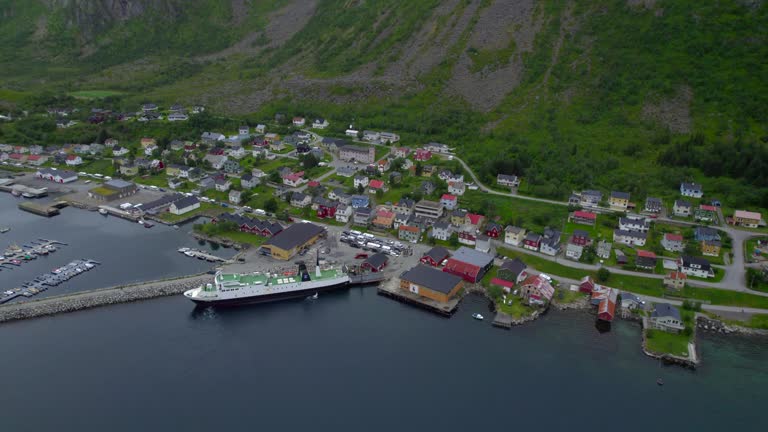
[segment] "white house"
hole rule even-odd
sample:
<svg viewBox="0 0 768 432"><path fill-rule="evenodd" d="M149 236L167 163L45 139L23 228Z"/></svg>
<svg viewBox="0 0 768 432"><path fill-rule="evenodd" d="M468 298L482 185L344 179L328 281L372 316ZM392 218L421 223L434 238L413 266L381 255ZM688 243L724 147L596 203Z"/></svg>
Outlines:
<svg viewBox="0 0 768 432"><path fill-rule="evenodd" d="M121 156L125 155L129 153L129 151L126 147L116 146L112 148L113 156Z"/></svg>
<svg viewBox="0 0 768 432"><path fill-rule="evenodd" d="M221 170L228 159L227 156L221 155L217 155L207 154L203 159L207 161L211 164L212 168L216 170Z"/></svg>
<svg viewBox="0 0 768 432"><path fill-rule="evenodd" d="M461 196L465 193L466 189L466 187L464 183L460 181L452 181L448 183L448 193L454 195Z"/></svg>
<svg viewBox="0 0 768 432"><path fill-rule="evenodd" d="M647 237L647 233L642 232L638 231L626 231L616 229L618 230L614 230L613 237L614 242L628 245L633 246L644 246L646 242Z"/></svg>
<svg viewBox="0 0 768 432"><path fill-rule="evenodd" d="M690 202L682 200L676 200L673 207L673 212L675 216L682 217L690 217L692 210L692 206Z"/></svg>
<svg viewBox="0 0 768 432"><path fill-rule="evenodd" d="M355 176L354 181L354 187L357 188L360 186L364 187L364 188L368 186L369 182L369 178L366 176Z"/></svg>
<svg viewBox="0 0 768 432"><path fill-rule="evenodd" d="M436 222L432 227L432 237L438 240L448 241L452 234L452 230L451 225L445 222Z"/></svg>
<svg viewBox="0 0 768 432"><path fill-rule="evenodd" d="M571 243L566 246L566 252L565 254L566 258L571 259L577 262L581 257L583 253L583 246Z"/></svg>
<svg viewBox="0 0 768 432"><path fill-rule="evenodd" d="M457 206L458 200L457 202L457 198L455 195L447 194L443 194L440 200L440 202L446 210L454 210Z"/></svg>
<svg viewBox="0 0 768 432"><path fill-rule="evenodd" d="M323 129L328 128L329 124L327 120L322 118L319 118L314 120L312 124L312 128L317 129Z"/></svg>
<svg viewBox="0 0 768 432"><path fill-rule="evenodd" d="M652 313L649 321L651 326L655 329L676 333L681 331L685 328L679 310L675 307L666 303L657 303Z"/></svg>
<svg viewBox="0 0 768 432"><path fill-rule="evenodd" d="M505 229L505 235L504 242L515 246L519 246L522 242L527 231L523 228L509 225Z"/></svg>
<svg viewBox="0 0 768 432"><path fill-rule="evenodd" d="M678 234L669 233L665 233L661 243L662 246L665 250L673 252L682 252L684 248L684 239L682 235Z"/></svg>
<svg viewBox="0 0 768 432"><path fill-rule="evenodd" d="M241 201L241 191L235 190L230 190L229 193L228 198L231 203L235 204L239 204Z"/></svg>
<svg viewBox="0 0 768 432"><path fill-rule="evenodd" d="M241 159L246 156L246 152L244 148L241 146L235 146L229 150L229 155L232 157L236 159Z"/></svg>
<svg viewBox="0 0 768 432"><path fill-rule="evenodd" d="M57 183L67 183L72 182L78 180L78 176L76 172L65 170L59 170L48 168L44 168L36 171L36 177L42 179L50 181Z"/></svg>
<svg viewBox="0 0 768 432"><path fill-rule="evenodd" d="M239 137L246 138L248 138L250 135L250 128L246 125L244 126L240 126L238 130L238 133Z"/></svg>
<svg viewBox="0 0 768 432"><path fill-rule="evenodd" d="M353 210L351 206L344 204L339 204L336 210L335 217L337 222L345 223L349 222L349 220L353 213Z"/></svg>
<svg viewBox="0 0 768 432"><path fill-rule="evenodd" d="M214 181L215 183L215 189L218 191L224 192L228 191L231 186L231 182L226 178L218 178Z"/></svg>
<svg viewBox="0 0 768 432"><path fill-rule="evenodd" d="M82 158L78 155L68 155L65 162L67 166L77 166L83 164L83 162Z"/></svg>
<svg viewBox="0 0 768 432"><path fill-rule="evenodd" d="M169 212L176 215L181 215L187 213L200 207L200 202L196 196L192 196L190 197L185 197L173 202L169 208Z"/></svg>
<svg viewBox="0 0 768 432"><path fill-rule="evenodd" d="M650 229L650 224L645 218L641 217L623 217L619 219L619 229L625 231L633 231L646 232Z"/></svg>
<svg viewBox="0 0 768 432"><path fill-rule="evenodd" d="M706 259L689 256L683 256L678 259L678 264L679 270L689 276L704 278L714 277L714 273L710 264Z"/></svg>
<svg viewBox="0 0 768 432"><path fill-rule="evenodd" d="M293 125L297 127L301 127L305 125L306 122L304 117L293 117L292 122Z"/></svg>
<svg viewBox="0 0 768 432"><path fill-rule="evenodd" d="M682 196L697 198L703 198L703 190L701 184L683 182L680 186L680 192Z"/></svg>

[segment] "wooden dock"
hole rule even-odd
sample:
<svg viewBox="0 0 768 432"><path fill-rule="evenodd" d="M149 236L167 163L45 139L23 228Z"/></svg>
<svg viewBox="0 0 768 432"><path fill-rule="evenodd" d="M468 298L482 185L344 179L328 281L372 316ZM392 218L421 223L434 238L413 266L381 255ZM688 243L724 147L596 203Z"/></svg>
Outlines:
<svg viewBox="0 0 768 432"><path fill-rule="evenodd" d="M450 318L457 309L461 299L456 298L446 303L439 302L431 299L425 298L399 288L399 286L385 286L389 284L383 284L378 287L377 294L394 299L403 303L419 307Z"/></svg>
<svg viewBox="0 0 768 432"><path fill-rule="evenodd" d="M511 329L513 321L512 316L502 312L497 312L492 324L495 327L503 328L507 329Z"/></svg>

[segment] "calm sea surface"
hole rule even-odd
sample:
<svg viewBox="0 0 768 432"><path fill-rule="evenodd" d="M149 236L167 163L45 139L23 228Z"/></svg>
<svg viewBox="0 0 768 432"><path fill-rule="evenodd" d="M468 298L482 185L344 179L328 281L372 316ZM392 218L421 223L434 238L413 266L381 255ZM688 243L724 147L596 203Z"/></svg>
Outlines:
<svg viewBox="0 0 768 432"><path fill-rule="evenodd" d="M609 333L598 333L592 316L582 312L551 312L537 322L506 332L470 318L472 312L488 310L481 298L469 297L450 320L377 296L374 288L356 288L322 296L316 301L293 301L224 310L198 309L179 296L0 325L0 431L35 431L54 430L107 431L172 430L349 431L590 430L612 428L622 431L765 431L768 423L762 409L768 394L768 351L765 339L699 338L704 364L697 372L660 365L639 352L640 326L618 321ZM34 218L8 209L8 198L0 195L0 225L10 225L19 242L31 236L58 239L72 244L46 262L28 264L43 271L80 256L105 261L103 267L75 280L86 288L200 270L199 263L174 252L181 245L197 245L180 232L157 227L148 230L122 221L72 209L53 219ZM666 381L662 388L654 383L659 375ZM3 284L13 272L0 272Z"/></svg>

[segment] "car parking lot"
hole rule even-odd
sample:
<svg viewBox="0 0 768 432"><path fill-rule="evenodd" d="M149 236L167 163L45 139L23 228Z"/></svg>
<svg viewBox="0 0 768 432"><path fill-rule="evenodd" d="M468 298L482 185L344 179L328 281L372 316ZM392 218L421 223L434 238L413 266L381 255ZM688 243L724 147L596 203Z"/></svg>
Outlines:
<svg viewBox="0 0 768 432"><path fill-rule="evenodd" d="M395 240L379 237L369 233L364 233L354 230L342 232L339 237L339 241L346 244L351 247L373 252L380 252L385 253L391 256L397 257L401 255L410 255L412 251L409 246Z"/></svg>

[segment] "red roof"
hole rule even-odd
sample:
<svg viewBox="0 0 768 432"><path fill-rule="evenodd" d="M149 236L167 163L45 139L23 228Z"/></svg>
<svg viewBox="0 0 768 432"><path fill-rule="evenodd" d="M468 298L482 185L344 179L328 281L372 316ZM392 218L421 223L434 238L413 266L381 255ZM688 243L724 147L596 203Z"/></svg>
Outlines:
<svg viewBox="0 0 768 432"><path fill-rule="evenodd" d="M74 155L68 155L67 158L67 160L75 160L80 156Z"/></svg>
<svg viewBox="0 0 768 432"><path fill-rule="evenodd" d="M399 227L399 231L406 231L419 233L419 228L415 226L401 225Z"/></svg>
<svg viewBox="0 0 768 432"><path fill-rule="evenodd" d="M499 278L492 278L491 283L495 285L498 285L504 287L511 288L515 285L514 284L513 282L504 280Z"/></svg>
<svg viewBox="0 0 768 432"><path fill-rule="evenodd" d="M665 234L665 239L671 241L683 241L683 236L680 234L676 234L669 233Z"/></svg>
<svg viewBox="0 0 768 432"><path fill-rule="evenodd" d="M317 181L313 180L308 183L308 187L316 187L320 185L321 184Z"/></svg>
<svg viewBox="0 0 768 432"><path fill-rule="evenodd" d="M667 277L673 280L681 279L683 280L687 279L687 275L685 273L677 271L672 271Z"/></svg>
<svg viewBox="0 0 768 432"><path fill-rule="evenodd" d="M9 156L9 158L14 159L22 159L23 155L18 153L11 153Z"/></svg>
<svg viewBox="0 0 768 432"><path fill-rule="evenodd" d="M468 217L472 225L478 225L481 221L484 215L469 213L466 216Z"/></svg>
<svg viewBox="0 0 768 432"><path fill-rule="evenodd" d="M458 260L454 258L449 258L443 270L443 271L458 275L464 277L465 279L469 278L475 281L481 269L480 267L463 261Z"/></svg>
<svg viewBox="0 0 768 432"><path fill-rule="evenodd" d="M449 194L443 194L441 198L441 199L445 200L449 200L454 201L458 198L456 196Z"/></svg>
<svg viewBox="0 0 768 432"><path fill-rule="evenodd" d="M382 180L374 179L369 182L369 187L375 189L379 189L383 187L384 183Z"/></svg>
<svg viewBox="0 0 768 432"><path fill-rule="evenodd" d="M709 205L700 205L700 209L702 210L716 212L716 207Z"/></svg>
<svg viewBox="0 0 768 432"><path fill-rule="evenodd" d="M32 161L36 161L40 159L42 157L39 155L30 155L28 158L28 160Z"/></svg>
<svg viewBox="0 0 768 432"><path fill-rule="evenodd" d="M640 257L651 258L655 259L657 258L656 254L650 251L640 250L637 251L637 256Z"/></svg>
<svg viewBox="0 0 768 432"><path fill-rule="evenodd" d="M592 220L596 219L596 214L591 212L585 211L580 211L576 210L578 211L574 211L574 217L586 219L592 219Z"/></svg>

